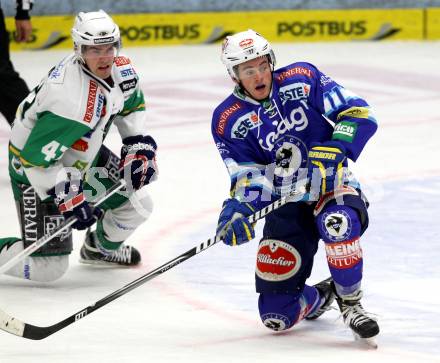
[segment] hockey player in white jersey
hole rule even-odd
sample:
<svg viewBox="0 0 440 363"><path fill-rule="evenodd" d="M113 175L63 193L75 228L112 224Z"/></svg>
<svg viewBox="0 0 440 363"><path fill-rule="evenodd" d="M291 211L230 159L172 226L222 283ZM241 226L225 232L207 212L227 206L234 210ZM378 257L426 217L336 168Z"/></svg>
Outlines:
<svg viewBox="0 0 440 363"><path fill-rule="evenodd" d="M9 171L23 237L0 239L0 266L62 222L65 217L76 216L76 221L72 228L81 230L87 229L86 239L80 251L81 262L99 264L133 266L140 262L140 253L133 247L122 243L148 218L152 210L152 200L142 187L157 178L157 169L155 161L156 143L147 132L144 97L139 85L139 79L128 57L119 55L121 42L119 28L103 10L95 12L78 13L72 31L75 52L57 64L20 105L12 130L9 147L10 162ZM6 273L10 275L37 281L52 281L62 276L68 267L68 256L72 250L71 230L45 245L29 258L19 263ZM116 183L123 177L127 182L126 193L113 195L99 208L92 207L87 200L97 196ZM113 122L117 127L122 139L121 160L102 144Z"/></svg>

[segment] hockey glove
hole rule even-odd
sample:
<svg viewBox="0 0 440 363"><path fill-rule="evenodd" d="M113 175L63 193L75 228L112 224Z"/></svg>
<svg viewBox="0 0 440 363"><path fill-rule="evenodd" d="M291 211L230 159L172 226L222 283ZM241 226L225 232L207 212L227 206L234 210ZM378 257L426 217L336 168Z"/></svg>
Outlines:
<svg viewBox="0 0 440 363"><path fill-rule="evenodd" d="M343 164L346 158L344 146L340 143L335 141L328 141L321 143L312 143L308 155L308 178L311 185L311 192L316 192L322 195L333 190L342 184L343 172Z"/></svg>
<svg viewBox="0 0 440 363"><path fill-rule="evenodd" d="M133 136L123 139L123 146L121 150L121 155L122 177L127 181L127 185L131 185L133 189L137 190L157 179L158 171L155 158L157 146L155 140L150 136L139 136Z"/></svg>
<svg viewBox="0 0 440 363"><path fill-rule="evenodd" d="M88 202L85 199L81 179L72 179L58 184L48 192L53 196L55 203L65 219L75 216L77 220L71 227L75 229L82 230L89 228L104 214L100 208L90 206Z"/></svg>
<svg viewBox="0 0 440 363"><path fill-rule="evenodd" d="M224 201L222 210L218 220L217 235L224 233L223 242L228 245L233 246L242 244L252 240L255 236L255 232L252 224L245 218L254 213L253 208L247 203L241 203L236 199L232 198Z"/></svg>

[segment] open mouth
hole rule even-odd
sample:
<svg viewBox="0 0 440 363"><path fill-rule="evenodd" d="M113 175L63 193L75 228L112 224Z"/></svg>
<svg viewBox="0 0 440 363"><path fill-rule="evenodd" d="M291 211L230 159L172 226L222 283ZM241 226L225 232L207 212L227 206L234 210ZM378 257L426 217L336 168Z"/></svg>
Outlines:
<svg viewBox="0 0 440 363"><path fill-rule="evenodd" d="M254 88L258 91L262 90L266 87L263 83L263 85L259 85Z"/></svg>

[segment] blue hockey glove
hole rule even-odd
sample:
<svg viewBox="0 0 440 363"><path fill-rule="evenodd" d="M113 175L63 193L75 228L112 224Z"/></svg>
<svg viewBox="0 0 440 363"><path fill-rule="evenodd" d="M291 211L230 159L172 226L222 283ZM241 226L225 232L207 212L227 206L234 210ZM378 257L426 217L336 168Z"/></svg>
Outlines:
<svg viewBox="0 0 440 363"><path fill-rule="evenodd" d="M245 218L254 213L253 208L247 203L241 203L236 199L232 198L224 201L222 210L218 220L217 231L217 235L224 232L223 242L228 245L233 246L242 244L252 240L255 236L255 232L252 224Z"/></svg>
<svg viewBox="0 0 440 363"><path fill-rule="evenodd" d="M67 219L72 216L76 216L77 220L71 227L75 229L82 230L89 228L104 214L100 208L90 206L88 202L85 199L81 179L72 179L58 184L48 192L53 196L54 202L66 220Z"/></svg>
<svg viewBox="0 0 440 363"><path fill-rule="evenodd" d="M321 196L326 193L331 191L342 184L343 172L343 163L346 158L345 149L341 143L334 141L327 141L322 143L311 143L308 155L308 178L311 183L311 191L318 192Z"/></svg>
<svg viewBox="0 0 440 363"><path fill-rule="evenodd" d="M155 140L150 136L139 136L133 136L123 139L123 146L121 150L121 164L123 167L122 174L122 178L125 178L128 186L132 186L133 189L137 190L157 179L158 171L155 158L157 146Z"/></svg>

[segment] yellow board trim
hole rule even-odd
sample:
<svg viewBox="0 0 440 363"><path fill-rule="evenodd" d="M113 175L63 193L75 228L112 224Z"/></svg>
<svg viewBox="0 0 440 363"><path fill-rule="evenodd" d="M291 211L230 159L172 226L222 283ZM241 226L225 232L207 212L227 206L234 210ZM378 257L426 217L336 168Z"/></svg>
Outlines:
<svg viewBox="0 0 440 363"><path fill-rule="evenodd" d="M225 35L245 30L251 28L263 34L271 42L304 42L378 40L407 40L440 39L440 8L431 8L427 9L416 8L412 9L348 9L326 10L286 10L231 12L162 13L118 14L111 15L121 28L123 47L138 46L204 44L216 43L222 40ZM68 49L73 47L70 32L74 19L74 15L42 16L32 16L33 31L31 41L26 44L17 43L12 38L11 45L12 50L37 49ZM9 16L5 21L9 31L15 29L14 18Z"/></svg>

